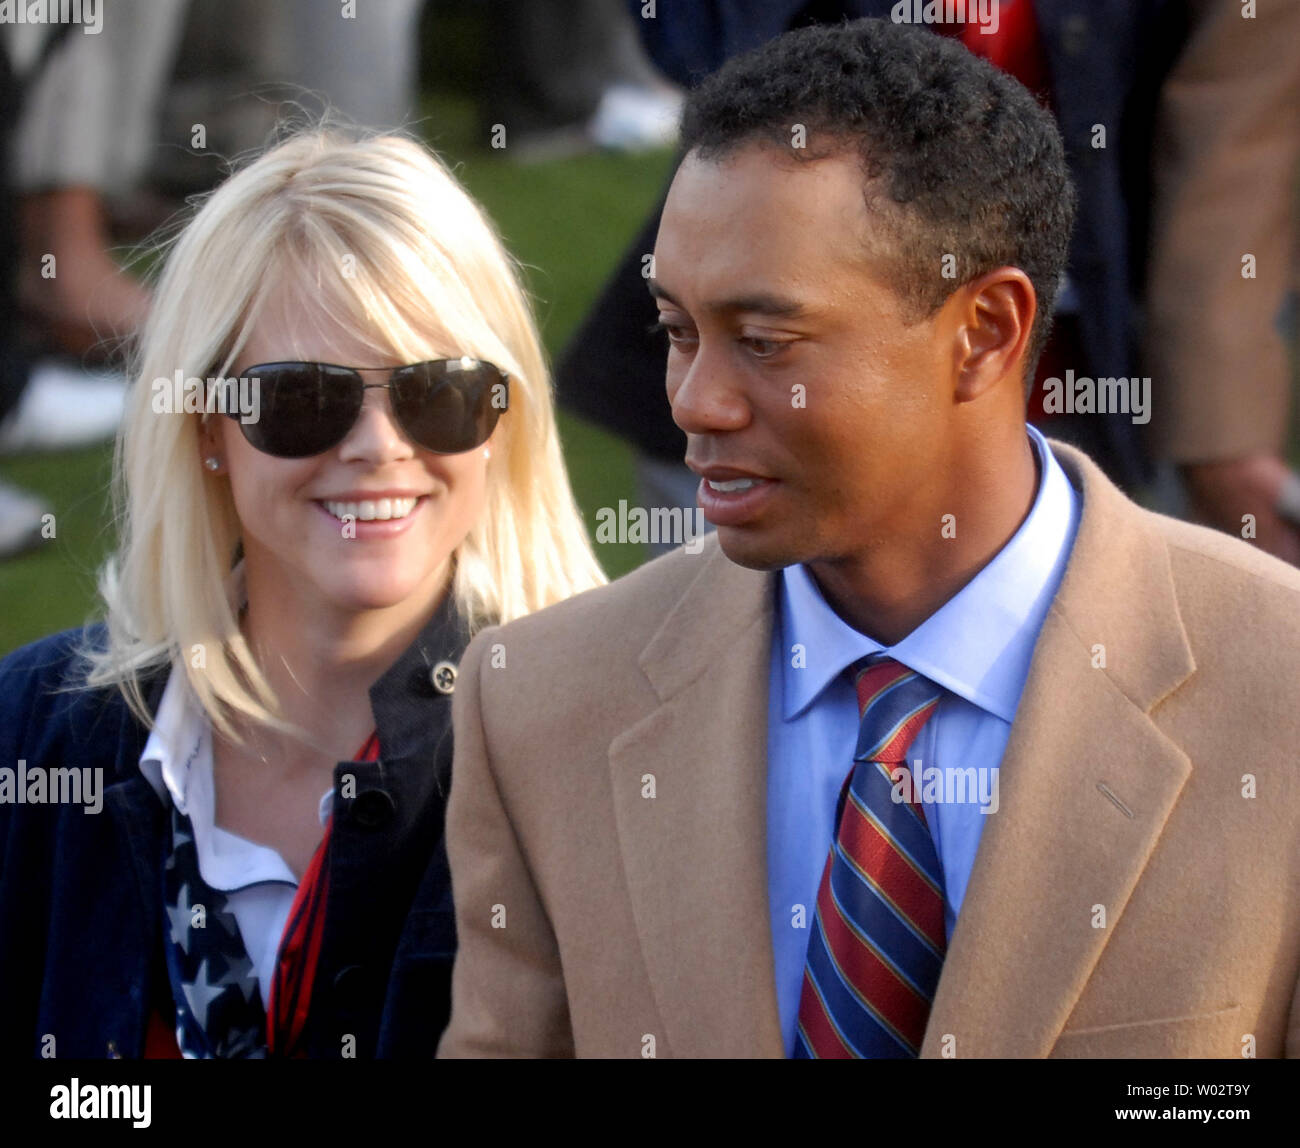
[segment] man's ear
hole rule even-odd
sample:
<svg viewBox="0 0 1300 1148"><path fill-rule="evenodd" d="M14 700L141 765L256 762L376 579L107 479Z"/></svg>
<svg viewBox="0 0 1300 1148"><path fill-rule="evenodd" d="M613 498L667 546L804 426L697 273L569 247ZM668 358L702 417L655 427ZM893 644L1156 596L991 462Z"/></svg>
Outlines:
<svg viewBox="0 0 1300 1148"><path fill-rule="evenodd" d="M1037 307L1036 294L1028 276L1018 268L1008 266L995 269L964 285L955 292L946 306L953 307L955 371L957 382L955 393L957 401L972 401L1005 384L1022 393L1025 362Z"/></svg>

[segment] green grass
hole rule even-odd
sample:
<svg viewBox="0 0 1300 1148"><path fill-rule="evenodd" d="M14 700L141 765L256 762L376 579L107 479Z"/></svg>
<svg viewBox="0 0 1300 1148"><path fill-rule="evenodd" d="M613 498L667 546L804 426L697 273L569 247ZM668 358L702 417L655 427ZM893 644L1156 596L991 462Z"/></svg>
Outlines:
<svg viewBox="0 0 1300 1148"><path fill-rule="evenodd" d="M43 495L54 513L54 536L42 542L39 549L0 564L0 654L38 637L85 621L93 611L95 569L113 546L114 534L109 519L108 485L112 448L104 447L47 455L6 458L0 464L0 478Z"/></svg>
<svg viewBox="0 0 1300 1148"><path fill-rule="evenodd" d="M670 151L635 157L597 154L542 164L518 167L498 152L476 147L472 105L464 99L442 94L426 100L424 134L493 217L508 247L523 266L548 352L553 358L564 345L659 194L672 166ZM0 564L0 655L45 634L82 623L96 613L94 574L114 542L108 503L111 446L73 452L0 459L0 478L43 495L55 513L55 536L32 553ZM623 443L599 428L561 412L560 427L572 483L590 532L594 533L596 508L634 497L630 453ZM646 556L640 546L598 546L601 563L612 578L637 566Z"/></svg>

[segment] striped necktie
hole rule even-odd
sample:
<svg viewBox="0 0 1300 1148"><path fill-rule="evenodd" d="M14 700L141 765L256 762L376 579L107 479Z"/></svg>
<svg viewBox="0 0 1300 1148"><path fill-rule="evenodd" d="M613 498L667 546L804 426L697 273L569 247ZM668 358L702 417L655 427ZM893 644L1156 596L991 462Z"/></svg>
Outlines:
<svg viewBox="0 0 1300 1148"><path fill-rule="evenodd" d="M942 869L918 797L919 786L895 787L907 769L906 752L937 705L943 690L932 682L884 655L873 655L853 667L861 720L853 767L840 794L836 833L820 884L801 993L794 1058L911 1058L919 1054L946 947Z"/></svg>

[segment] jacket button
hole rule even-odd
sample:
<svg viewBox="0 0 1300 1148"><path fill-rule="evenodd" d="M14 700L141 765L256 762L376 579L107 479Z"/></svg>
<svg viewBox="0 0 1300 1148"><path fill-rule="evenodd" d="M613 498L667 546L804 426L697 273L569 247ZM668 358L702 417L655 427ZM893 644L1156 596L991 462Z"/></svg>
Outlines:
<svg viewBox="0 0 1300 1148"><path fill-rule="evenodd" d="M1088 18L1081 13L1076 12L1068 16L1063 24L1061 40L1065 54L1072 56L1080 55L1087 49L1090 32Z"/></svg>
<svg viewBox="0 0 1300 1148"><path fill-rule="evenodd" d="M389 793L381 789L370 789L359 794L352 804L352 816L361 827L368 829L376 829L388 823L395 813L395 803Z"/></svg>
<svg viewBox="0 0 1300 1148"><path fill-rule="evenodd" d="M430 680L435 690L444 695L451 695L454 691L457 674L457 668L453 663L446 661L439 661L430 672Z"/></svg>

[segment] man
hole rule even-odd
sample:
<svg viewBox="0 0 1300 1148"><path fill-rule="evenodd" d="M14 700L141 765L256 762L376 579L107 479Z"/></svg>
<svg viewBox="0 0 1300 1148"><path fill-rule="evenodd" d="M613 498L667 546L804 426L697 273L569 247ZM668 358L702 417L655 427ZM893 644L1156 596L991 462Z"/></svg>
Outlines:
<svg viewBox="0 0 1300 1148"><path fill-rule="evenodd" d="M1276 1056L1300 1053L1300 889L1293 878L1300 791L1294 748L1300 735L1300 574L1242 542L1154 515L1130 503L1086 456L1025 427L1025 396L1066 255L1072 198L1056 127L1025 89L952 42L881 21L792 32L729 65L690 95L682 129L686 154L669 194L656 247L653 287L670 340L666 387L717 541L666 556L616 583L478 637L466 653L455 699L456 748L448 834L460 945L443 1056Z"/></svg>

